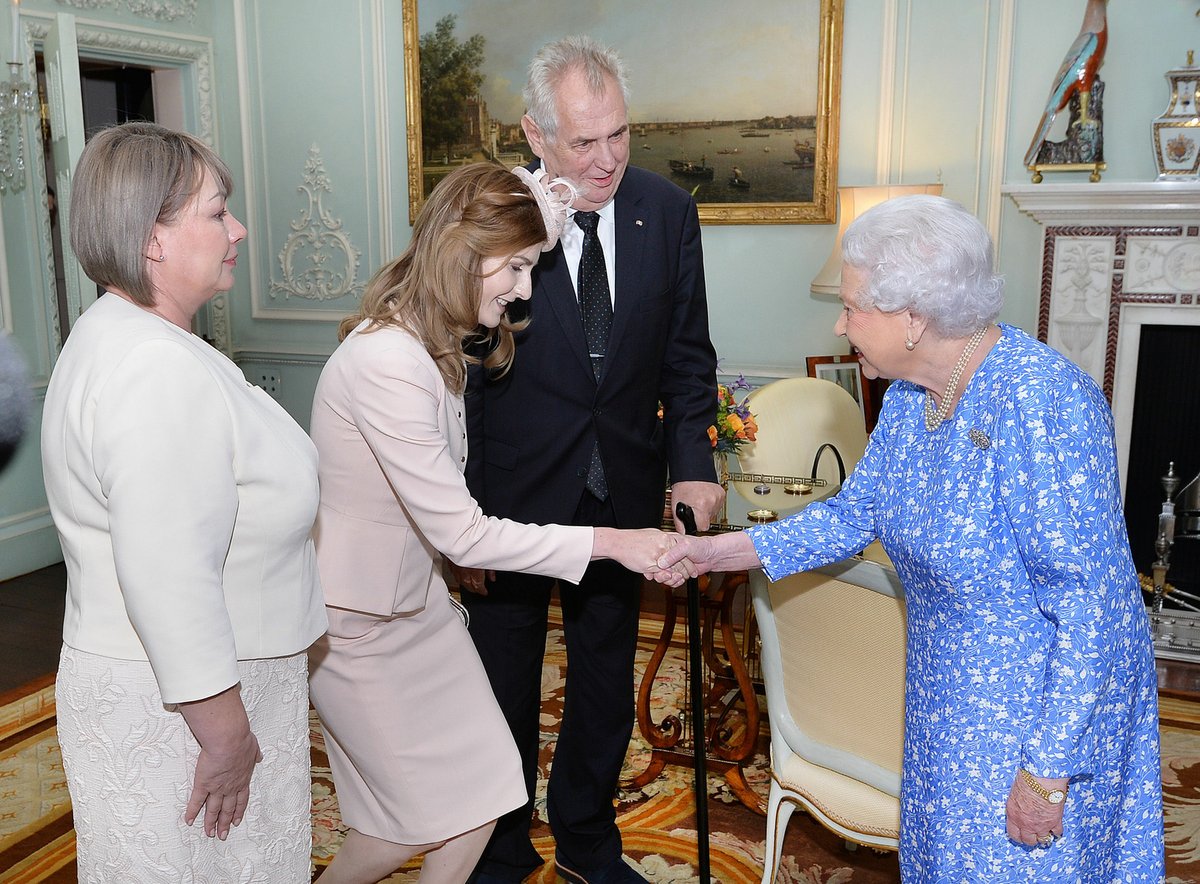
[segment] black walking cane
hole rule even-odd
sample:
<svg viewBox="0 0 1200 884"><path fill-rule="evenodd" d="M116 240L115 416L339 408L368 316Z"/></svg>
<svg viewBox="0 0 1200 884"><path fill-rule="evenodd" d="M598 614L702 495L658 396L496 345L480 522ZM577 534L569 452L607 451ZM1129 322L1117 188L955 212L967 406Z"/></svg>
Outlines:
<svg viewBox="0 0 1200 884"><path fill-rule="evenodd" d="M701 884L709 884L710 880L706 752L703 664L701 643L700 592L698 579L687 580L690 687L690 699L694 757L694 786L698 856L698 879ZM676 513L689 536L698 533L693 511L687 503L677 502Z"/></svg>

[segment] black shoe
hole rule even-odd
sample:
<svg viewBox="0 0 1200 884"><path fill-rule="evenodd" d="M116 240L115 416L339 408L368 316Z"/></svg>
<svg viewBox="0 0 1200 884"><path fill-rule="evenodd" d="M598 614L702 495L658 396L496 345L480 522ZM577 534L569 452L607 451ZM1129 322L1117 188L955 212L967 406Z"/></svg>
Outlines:
<svg viewBox="0 0 1200 884"><path fill-rule="evenodd" d="M468 884L519 884L510 879L504 878L484 872L474 872L467 880Z"/></svg>
<svg viewBox="0 0 1200 884"><path fill-rule="evenodd" d="M646 880L620 857L601 867L588 870L576 869L565 863L562 857L556 853L555 864L557 874L570 884L646 884Z"/></svg>

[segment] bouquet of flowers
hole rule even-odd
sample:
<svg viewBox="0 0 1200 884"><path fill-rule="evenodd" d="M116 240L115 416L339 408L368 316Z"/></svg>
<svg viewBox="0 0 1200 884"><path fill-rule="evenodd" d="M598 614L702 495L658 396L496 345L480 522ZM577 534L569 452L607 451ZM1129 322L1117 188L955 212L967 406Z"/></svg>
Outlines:
<svg viewBox="0 0 1200 884"><path fill-rule="evenodd" d="M754 415L750 413L748 405L738 401L735 394L740 391L748 391L751 387L741 374L732 385L718 384L717 393L717 406L715 423L707 429L712 447L716 452L724 454L736 453L742 445L756 440L757 426Z"/></svg>

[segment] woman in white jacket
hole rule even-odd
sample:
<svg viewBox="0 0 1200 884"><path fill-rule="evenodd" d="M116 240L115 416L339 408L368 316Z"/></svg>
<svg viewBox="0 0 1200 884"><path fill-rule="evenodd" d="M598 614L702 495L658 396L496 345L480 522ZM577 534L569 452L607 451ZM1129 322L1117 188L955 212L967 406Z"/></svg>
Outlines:
<svg viewBox="0 0 1200 884"><path fill-rule="evenodd" d="M69 574L64 639L57 685L58 732L74 811L80 881L308 882L311 848L306 650L326 627L310 532L318 501L315 450L306 435L271 397L249 384L235 364L191 332L192 318L206 301L233 286L238 247L247 231L225 206L232 186L227 166L200 140L152 124L131 122L94 135L76 169L71 206L71 244L86 273L107 290L75 323L53 373L46 395L42 447L47 493Z"/></svg>

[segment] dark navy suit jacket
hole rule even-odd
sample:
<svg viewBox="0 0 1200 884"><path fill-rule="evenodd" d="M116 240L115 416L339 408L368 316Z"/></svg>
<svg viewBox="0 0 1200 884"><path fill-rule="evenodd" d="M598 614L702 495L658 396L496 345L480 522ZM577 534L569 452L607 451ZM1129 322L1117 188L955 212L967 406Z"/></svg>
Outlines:
<svg viewBox="0 0 1200 884"><path fill-rule="evenodd" d="M696 205L688 193L657 174L629 166L615 196L615 264L614 313L603 376L597 385L587 351L578 304L561 245L543 255L535 272L530 326L518 334L514 367L500 379L486 379L476 366L470 374L467 392L469 447L467 477L472 493L488 515L541 523L570 523L581 497L594 440L598 440L617 522L620 527L653 527L661 523L664 487L669 473L672 481L716 481L707 429L715 418L716 357L709 335L700 229Z"/></svg>

